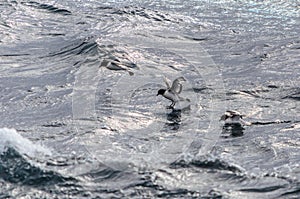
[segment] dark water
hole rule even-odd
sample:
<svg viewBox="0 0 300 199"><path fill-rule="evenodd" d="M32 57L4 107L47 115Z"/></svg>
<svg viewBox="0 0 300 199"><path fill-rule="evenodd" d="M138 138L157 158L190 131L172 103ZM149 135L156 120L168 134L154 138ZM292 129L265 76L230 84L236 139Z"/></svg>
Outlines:
<svg viewBox="0 0 300 199"><path fill-rule="evenodd" d="M0 138L0 198L300 198L300 120L299 115L300 83L300 48L299 29L300 5L298 1L142 1L109 1L102 3L95 1L14 1L6 0L0 2ZM163 76L173 79L182 76L186 79L182 95L187 99L174 110L165 109L170 103L162 97L156 97L157 90L164 87ZM219 119L226 109L237 110L245 115L245 120L252 122L252 126L223 126Z"/></svg>

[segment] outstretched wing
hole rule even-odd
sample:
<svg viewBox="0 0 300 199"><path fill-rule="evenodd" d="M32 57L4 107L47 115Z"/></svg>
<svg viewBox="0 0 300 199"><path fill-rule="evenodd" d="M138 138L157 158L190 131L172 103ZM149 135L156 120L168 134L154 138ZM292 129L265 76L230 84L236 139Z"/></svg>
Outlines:
<svg viewBox="0 0 300 199"><path fill-rule="evenodd" d="M167 87L167 89L170 89L171 88L170 83L171 85L171 81L165 76L164 77L164 81Z"/></svg>
<svg viewBox="0 0 300 199"><path fill-rule="evenodd" d="M182 89L183 85L182 87L182 82L183 82L187 81L182 77L180 77L178 78L173 81L172 86L170 90L173 91L173 92L178 94L181 93Z"/></svg>

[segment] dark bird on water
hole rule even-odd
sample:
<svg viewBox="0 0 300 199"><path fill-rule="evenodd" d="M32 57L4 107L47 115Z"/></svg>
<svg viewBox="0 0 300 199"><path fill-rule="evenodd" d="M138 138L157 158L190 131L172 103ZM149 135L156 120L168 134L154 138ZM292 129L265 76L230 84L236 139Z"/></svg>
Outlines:
<svg viewBox="0 0 300 199"><path fill-rule="evenodd" d="M227 110L224 115L221 116L220 120L224 121L226 125L227 124L237 124L249 126L251 125L251 123L244 120L243 119L243 115L240 113L236 111L233 111Z"/></svg>

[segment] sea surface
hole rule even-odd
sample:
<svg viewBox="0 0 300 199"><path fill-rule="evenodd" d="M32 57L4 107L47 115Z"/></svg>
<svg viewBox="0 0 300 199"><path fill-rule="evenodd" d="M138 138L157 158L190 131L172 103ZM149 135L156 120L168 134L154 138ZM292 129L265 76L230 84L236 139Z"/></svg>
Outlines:
<svg viewBox="0 0 300 199"><path fill-rule="evenodd" d="M172 1L144 0L110 0L106 1L84 0L1 0L0 5L0 198L138 198L224 198L295 199L300 197L300 4L297 0L227 0L176 0ZM179 77L185 78L181 95L184 99L172 110L166 108L171 102L161 96L156 96L158 89L166 88L164 77L173 80ZM240 112L245 120L253 124L249 126L227 125L218 120L226 110L235 110Z"/></svg>

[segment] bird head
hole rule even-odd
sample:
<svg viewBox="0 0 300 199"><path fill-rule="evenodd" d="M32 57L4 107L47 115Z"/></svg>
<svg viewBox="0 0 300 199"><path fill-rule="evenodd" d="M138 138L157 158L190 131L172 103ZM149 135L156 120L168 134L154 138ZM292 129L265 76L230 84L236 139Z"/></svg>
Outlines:
<svg viewBox="0 0 300 199"><path fill-rule="evenodd" d="M165 93L166 89L160 89L159 91L158 89L157 97L159 95L163 95Z"/></svg>

